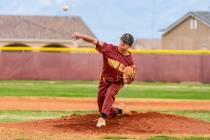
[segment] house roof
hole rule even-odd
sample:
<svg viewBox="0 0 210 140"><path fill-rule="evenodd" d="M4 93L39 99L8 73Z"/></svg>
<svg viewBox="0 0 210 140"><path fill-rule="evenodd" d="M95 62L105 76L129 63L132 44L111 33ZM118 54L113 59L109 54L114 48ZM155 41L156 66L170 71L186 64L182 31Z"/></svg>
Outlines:
<svg viewBox="0 0 210 140"><path fill-rule="evenodd" d="M207 26L210 27L210 12L204 11L194 11L196 12L190 11L192 12L189 12L177 21L165 29L161 30L162 32L163 30L163 35L164 35L173 29L185 20L190 17L193 17L201 22Z"/></svg>
<svg viewBox="0 0 210 140"><path fill-rule="evenodd" d="M12 39L39 40L69 40L73 32L78 32L89 35L95 37L95 36L83 21L80 17L74 16L22 16L13 16L1 15L0 18L0 38L1 40L8 39L6 40Z"/></svg>

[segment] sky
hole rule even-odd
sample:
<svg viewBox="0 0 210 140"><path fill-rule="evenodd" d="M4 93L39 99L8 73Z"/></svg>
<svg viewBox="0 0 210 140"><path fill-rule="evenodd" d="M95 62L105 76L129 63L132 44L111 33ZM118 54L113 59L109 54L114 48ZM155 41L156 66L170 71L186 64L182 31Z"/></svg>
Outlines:
<svg viewBox="0 0 210 140"><path fill-rule="evenodd" d="M183 16L190 11L210 11L210 0L0 0L0 15L46 15L55 16L80 16L91 30L95 34L98 39L108 42L113 43L118 43L120 36L124 33L131 33L136 38L161 38L161 34L160 30L165 28ZM62 8L66 4L70 5L70 9L66 12L63 11Z"/></svg>

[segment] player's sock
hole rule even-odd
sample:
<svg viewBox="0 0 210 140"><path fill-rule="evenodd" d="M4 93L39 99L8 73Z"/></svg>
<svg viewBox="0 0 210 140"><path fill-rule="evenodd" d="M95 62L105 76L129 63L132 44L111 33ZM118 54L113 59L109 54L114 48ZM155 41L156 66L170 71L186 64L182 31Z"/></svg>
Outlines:
<svg viewBox="0 0 210 140"><path fill-rule="evenodd" d="M116 108L118 112L118 114L121 114L122 116L123 110L119 108Z"/></svg>
<svg viewBox="0 0 210 140"><path fill-rule="evenodd" d="M104 119L108 117L105 113L101 113L100 116L101 118L105 118Z"/></svg>

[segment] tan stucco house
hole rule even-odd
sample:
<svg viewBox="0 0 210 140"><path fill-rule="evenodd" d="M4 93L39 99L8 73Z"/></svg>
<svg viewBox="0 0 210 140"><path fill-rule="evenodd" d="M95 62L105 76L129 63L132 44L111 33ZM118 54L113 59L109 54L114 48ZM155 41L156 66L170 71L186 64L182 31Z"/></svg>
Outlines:
<svg viewBox="0 0 210 140"><path fill-rule="evenodd" d="M162 49L167 49L186 50L191 50L210 49L210 12L203 12L199 11L201 12L190 12L174 23L167 28L163 30L162 39Z"/></svg>
<svg viewBox="0 0 210 140"><path fill-rule="evenodd" d="M74 16L15 16L1 15L0 18L0 46L3 47L7 46L12 47L18 46L33 47L92 47L91 44L86 43L82 41L76 41L76 42L71 40L71 35L75 32L79 32L95 37L95 36L80 17Z"/></svg>
<svg viewBox="0 0 210 140"><path fill-rule="evenodd" d="M134 47L136 48L134 49L139 49L150 50L154 50L161 49L161 39L147 39L139 38L137 39L136 39Z"/></svg>

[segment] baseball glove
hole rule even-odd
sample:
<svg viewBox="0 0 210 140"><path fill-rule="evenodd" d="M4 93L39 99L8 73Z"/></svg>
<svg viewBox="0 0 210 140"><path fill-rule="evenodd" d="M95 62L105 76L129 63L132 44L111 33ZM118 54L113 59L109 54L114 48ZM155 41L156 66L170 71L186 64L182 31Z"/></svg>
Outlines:
<svg viewBox="0 0 210 140"><path fill-rule="evenodd" d="M123 71L123 79L125 84L131 84L133 81L135 77L136 71L134 66L126 66Z"/></svg>

